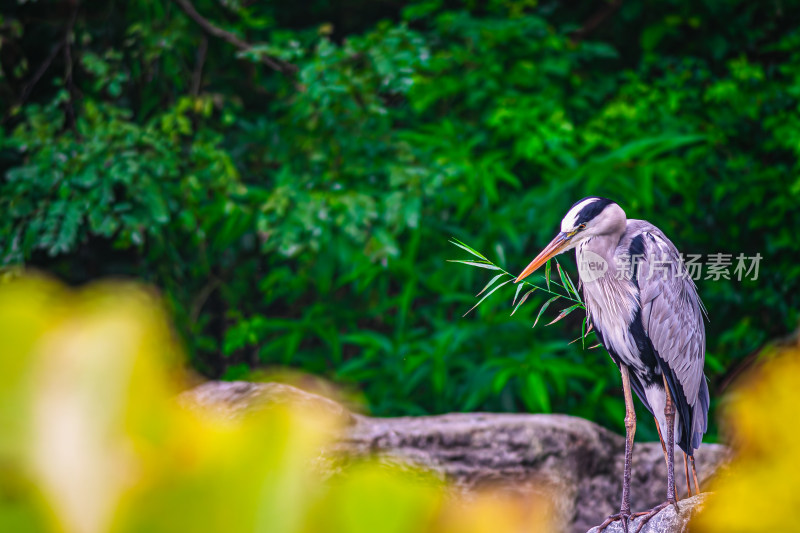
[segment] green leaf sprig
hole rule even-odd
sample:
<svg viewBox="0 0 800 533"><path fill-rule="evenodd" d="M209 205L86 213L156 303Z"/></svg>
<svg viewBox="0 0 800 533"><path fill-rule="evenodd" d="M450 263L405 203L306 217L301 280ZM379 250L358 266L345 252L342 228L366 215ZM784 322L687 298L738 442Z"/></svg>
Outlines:
<svg viewBox="0 0 800 533"><path fill-rule="evenodd" d="M512 302L512 317L536 290L551 296L540 308L533 325L535 327L547 308L553 303L559 301L564 301L570 303L554 319L546 324L549 326L561 320L576 310L582 308L585 312L586 306L582 299L568 273L560 265L556 258L547 261L544 272L540 277L544 281L544 285L539 285L528 280L524 280L518 284ZM514 281L516 277L490 260L484 255L458 239L453 238L449 242L477 258L466 260L447 260L450 262L459 263L478 268L498 271L500 272L490 279L476 297L483 295L478 302L467 311L463 316L467 315L479 306L490 296L502 287ZM584 348L586 339L592 331L591 324L587 328L588 317L583 318L581 338ZM554 279L551 275L551 262L555 263L559 279ZM570 344L579 340L575 339Z"/></svg>

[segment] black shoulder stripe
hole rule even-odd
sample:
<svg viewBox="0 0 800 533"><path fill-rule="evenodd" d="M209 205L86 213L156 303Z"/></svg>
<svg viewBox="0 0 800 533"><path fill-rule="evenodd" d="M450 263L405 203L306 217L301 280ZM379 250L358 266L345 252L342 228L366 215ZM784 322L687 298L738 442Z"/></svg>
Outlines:
<svg viewBox="0 0 800 533"><path fill-rule="evenodd" d="M656 376L655 371L659 364L657 360L656 353L650 340L644 330L642 318L642 312L641 307L637 307L633 321L629 324L629 331L631 335L636 343L639 353L639 357L646 369L650 370L651 375L646 379L650 382L644 384L649 385L655 382Z"/></svg>
<svg viewBox="0 0 800 533"><path fill-rule="evenodd" d="M639 234L631 240L628 252L631 260L632 280L638 289L638 266L640 261L641 261L645 251L643 236Z"/></svg>
<svg viewBox="0 0 800 533"><path fill-rule="evenodd" d="M685 395L682 387L674 371L658 353L653 346L651 341L644 331L642 323L641 309L638 309L635 317L630 326L630 332L636 343L640 354L640 358L649 372L641 377L643 381L640 385L648 386L653 384L660 385L661 378L654 372L657 366L665 377L678 412L681 426L681 438L678 443L680 448L689 455L693 454L692 442L693 438L693 413ZM641 394L640 398L647 406L647 401Z"/></svg>
<svg viewBox="0 0 800 533"><path fill-rule="evenodd" d="M629 254L632 256L636 255L639 256L643 256L645 251L643 238L641 234L639 234L631 240L629 248Z"/></svg>

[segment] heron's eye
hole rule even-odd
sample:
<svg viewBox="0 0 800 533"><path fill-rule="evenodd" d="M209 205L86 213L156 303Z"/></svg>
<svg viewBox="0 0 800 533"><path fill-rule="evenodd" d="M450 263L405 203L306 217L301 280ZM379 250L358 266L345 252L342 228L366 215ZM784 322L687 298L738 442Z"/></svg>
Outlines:
<svg viewBox="0 0 800 533"><path fill-rule="evenodd" d="M582 230L586 228L586 224L581 224L578 226L578 230Z"/></svg>

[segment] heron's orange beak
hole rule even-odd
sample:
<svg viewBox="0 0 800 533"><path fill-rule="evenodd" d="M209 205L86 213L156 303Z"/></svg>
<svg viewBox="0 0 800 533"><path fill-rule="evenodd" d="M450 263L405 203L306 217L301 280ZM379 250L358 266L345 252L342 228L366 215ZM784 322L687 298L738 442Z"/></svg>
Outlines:
<svg viewBox="0 0 800 533"><path fill-rule="evenodd" d="M531 274L552 257L562 252L571 237L569 234L562 232L555 237L523 271L516 279L514 283L518 283Z"/></svg>

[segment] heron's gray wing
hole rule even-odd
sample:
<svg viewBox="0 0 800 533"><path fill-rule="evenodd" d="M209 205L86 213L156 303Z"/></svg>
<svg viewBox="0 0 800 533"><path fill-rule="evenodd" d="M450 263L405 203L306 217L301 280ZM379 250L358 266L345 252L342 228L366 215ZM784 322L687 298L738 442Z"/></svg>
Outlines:
<svg viewBox="0 0 800 533"><path fill-rule="evenodd" d="M666 363L679 381L689 405L695 405L705 379L703 371L705 350L705 330L703 320L703 308L693 280L689 277L676 248L663 233L654 226L644 223L640 233L642 256L637 265L636 271L640 294L643 327L657 353Z"/></svg>

